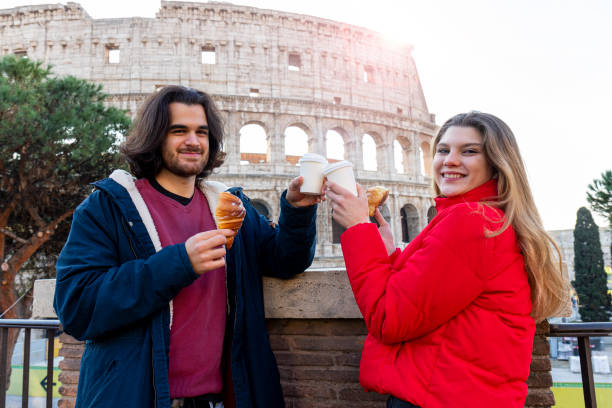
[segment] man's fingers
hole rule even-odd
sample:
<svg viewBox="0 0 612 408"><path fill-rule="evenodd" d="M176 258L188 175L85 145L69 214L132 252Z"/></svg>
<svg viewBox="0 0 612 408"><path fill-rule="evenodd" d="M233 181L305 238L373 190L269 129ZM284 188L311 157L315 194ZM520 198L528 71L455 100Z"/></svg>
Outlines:
<svg viewBox="0 0 612 408"><path fill-rule="evenodd" d="M231 229L220 229L216 231L218 231L222 233L224 237L231 237L237 234L237 232Z"/></svg>
<svg viewBox="0 0 612 408"><path fill-rule="evenodd" d="M199 253L197 259L200 262L205 262L214 261L220 259L224 257L226 253L226 251L224 247L217 247L219 248L210 249Z"/></svg>
<svg viewBox="0 0 612 408"><path fill-rule="evenodd" d="M226 229L212 229L214 230L210 230L202 232L200 232L192 237L198 241L202 241L207 240L216 236L231 236L228 231L233 232L232 230Z"/></svg>
<svg viewBox="0 0 612 408"><path fill-rule="evenodd" d="M298 176L291 181L289 187L290 190L295 190L293 191L299 190L301 185L302 185L304 180L303 177L304 176Z"/></svg>

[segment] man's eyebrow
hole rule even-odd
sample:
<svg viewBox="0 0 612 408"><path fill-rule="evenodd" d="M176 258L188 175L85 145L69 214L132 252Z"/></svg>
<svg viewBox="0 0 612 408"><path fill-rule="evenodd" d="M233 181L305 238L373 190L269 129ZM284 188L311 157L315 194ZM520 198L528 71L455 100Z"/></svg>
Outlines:
<svg viewBox="0 0 612 408"><path fill-rule="evenodd" d="M187 128L187 126L182 124L173 124L168 128L168 132L169 131L176 129L183 129ZM209 127L206 125L202 125L198 127L198 129L203 130L209 130Z"/></svg>

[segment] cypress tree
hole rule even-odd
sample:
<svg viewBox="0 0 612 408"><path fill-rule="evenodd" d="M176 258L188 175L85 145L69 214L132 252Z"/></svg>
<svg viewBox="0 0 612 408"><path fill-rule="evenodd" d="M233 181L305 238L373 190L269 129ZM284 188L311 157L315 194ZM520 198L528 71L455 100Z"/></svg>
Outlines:
<svg viewBox="0 0 612 408"><path fill-rule="evenodd" d="M612 300L607 288L607 276L605 272L598 227L595 223L590 211L582 206L577 213L577 219L574 231L574 255L575 279L572 283L578 295L579 301L579 312L583 322L608 321L612 310Z"/></svg>

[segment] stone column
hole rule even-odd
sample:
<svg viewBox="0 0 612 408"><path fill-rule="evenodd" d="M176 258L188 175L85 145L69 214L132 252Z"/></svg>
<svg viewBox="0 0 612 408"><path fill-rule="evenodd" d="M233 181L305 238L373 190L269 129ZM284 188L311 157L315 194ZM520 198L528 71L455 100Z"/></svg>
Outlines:
<svg viewBox="0 0 612 408"><path fill-rule="evenodd" d="M346 129L347 132L351 132L348 135L348 141L345 140L345 159L352 162L354 170L364 170L363 155L363 137L364 131L359 122L354 122L353 130Z"/></svg>
<svg viewBox="0 0 612 408"><path fill-rule="evenodd" d="M224 148L227 155L225 164L230 170L233 173L237 172L240 165L240 152L239 121L239 116L235 112L229 111L226 115L226 132L224 143Z"/></svg>
<svg viewBox="0 0 612 408"><path fill-rule="evenodd" d="M323 129L321 118L320 116L315 116L315 127L312 131L313 133L309 141L309 146L310 152L315 153L326 156L325 135L325 129Z"/></svg>
<svg viewBox="0 0 612 408"><path fill-rule="evenodd" d="M271 133L268 135L269 143L269 151L270 163L276 164L280 164L285 162L284 146L283 139L283 129L279 129L280 123L278 114L274 113L272 119L272 123L266 123L268 130Z"/></svg>
<svg viewBox="0 0 612 408"><path fill-rule="evenodd" d="M402 242L401 216L400 209L400 201L399 192L394 194L390 193L391 195L391 218L392 222L391 223L392 231L396 247L399 247Z"/></svg>
<svg viewBox="0 0 612 408"><path fill-rule="evenodd" d="M550 331L549 322L545 320L536 326L536 333L534 339L531 364L529 377L527 381L528 388L528 392L525 404L525 408L539 408L544 407L548 408L556 404L551 388L553 384L551 372L550 347L547 339L547 335Z"/></svg>
<svg viewBox="0 0 612 408"><path fill-rule="evenodd" d="M58 402L58 408L74 408L76 400L78 381L80 370L81 357L84 350L84 342L75 339L66 333L62 333L59 338L61 346L58 355L64 358L59 364L60 373L58 379L61 384L59 390L61 398Z"/></svg>
<svg viewBox="0 0 612 408"><path fill-rule="evenodd" d="M388 177L392 176L395 172L394 160L393 147L393 135L389 128L385 128L385 134L381 135L382 141L381 145L377 149L377 170L379 174L383 174Z"/></svg>

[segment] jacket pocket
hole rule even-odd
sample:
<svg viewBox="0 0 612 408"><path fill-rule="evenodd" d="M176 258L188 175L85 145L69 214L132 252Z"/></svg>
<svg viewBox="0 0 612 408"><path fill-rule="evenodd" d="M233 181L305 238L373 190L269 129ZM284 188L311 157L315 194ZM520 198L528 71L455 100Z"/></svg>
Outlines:
<svg viewBox="0 0 612 408"><path fill-rule="evenodd" d="M111 340L87 343L82 359L77 399L80 406L88 407L101 406L146 406L137 401L149 401L153 395L152 384L152 375L150 367L150 348L147 344L143 344L143 338L124 337Z"/></svg>

